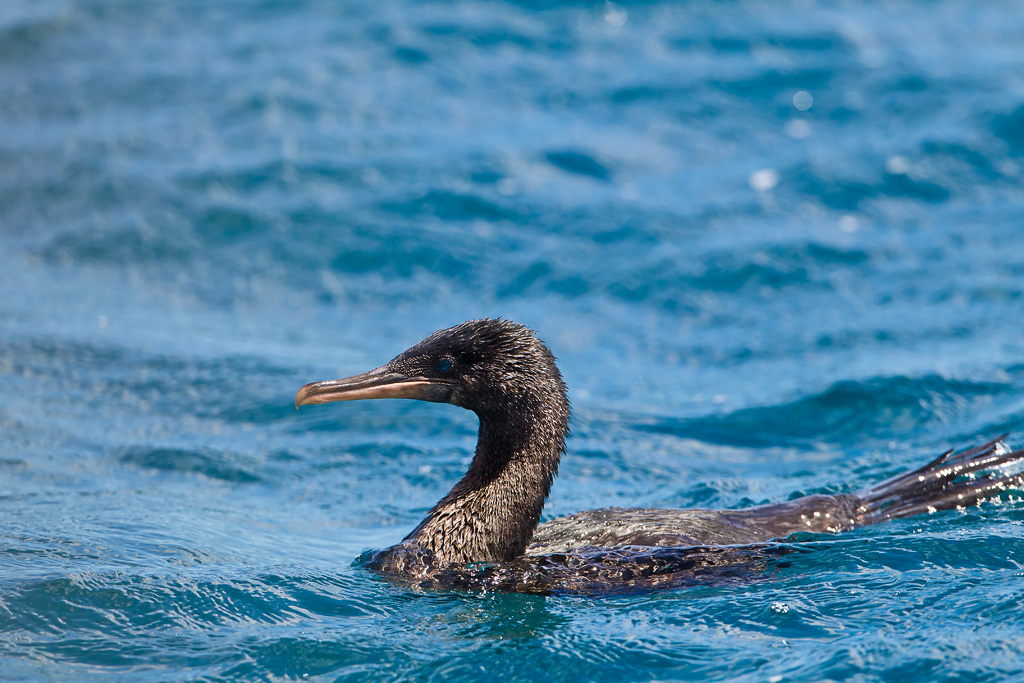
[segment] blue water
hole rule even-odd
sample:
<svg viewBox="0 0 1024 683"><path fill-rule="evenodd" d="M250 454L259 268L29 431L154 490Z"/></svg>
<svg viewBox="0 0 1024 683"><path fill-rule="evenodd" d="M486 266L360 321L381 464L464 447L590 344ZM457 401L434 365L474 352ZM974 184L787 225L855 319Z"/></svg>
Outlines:
<svg viewBox="0 0 1024 683"><path fill-rule="evenodd" d="M4 0L0 12L0 672L3 680L750 680L994 680L1024 676L1024 505L1004 502L801 541L809 551L761 580L612 598L415 592L351 564L362 551L396 543L463 472L475 444L474 416L451 406L395 401L292 408L298 386L375 367L434 330L474 317L503 316L531 325L558 355L575 410L572 438L544 517L601 506L738 507L814 493L856 490L937 455L1009 431L1016 448L1024 442L1024 15L1015 3L565 2L130 2L119 0Z"/></svg>

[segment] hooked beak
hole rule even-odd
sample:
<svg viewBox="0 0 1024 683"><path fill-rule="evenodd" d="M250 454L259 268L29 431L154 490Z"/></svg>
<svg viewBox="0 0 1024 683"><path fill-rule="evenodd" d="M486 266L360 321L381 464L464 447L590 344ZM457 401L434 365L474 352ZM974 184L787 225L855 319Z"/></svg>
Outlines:
<svg viewBox="0 0 1024 683"><path fill-rule="evenodd" d="M296 410L303 405L328 403L338 401L373 399L406 398L437 402L447 402L451 392L451 385L446 381L419 377L412 377L383 368L379 368L374 370L347 378L310 383L300 388L295 397Z"/></svg>

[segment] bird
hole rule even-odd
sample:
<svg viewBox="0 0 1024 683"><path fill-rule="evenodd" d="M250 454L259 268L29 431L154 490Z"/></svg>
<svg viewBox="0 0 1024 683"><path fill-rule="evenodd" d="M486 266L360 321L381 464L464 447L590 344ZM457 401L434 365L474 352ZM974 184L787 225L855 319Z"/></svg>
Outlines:
<svg viewBox="0 0 1024 683"><path fill-rule="evenodd" d="M362 554L358 561L365 567L406 584L426 588L459 588L540 593L607 593L649 590L736 579L787 563L782 557L801 550L799 544L783 542L797 532L834 533L923 513L975 505L1007 489L1024 487L1024 450L1012 451L1001 437L957 454L950 449L924 466L854 493L815 495L743 509L664 509L611 507L581 512L538 524L565 449L571 413L566 386L550 350L531 328L500 317L468 321L433 333L377 369L346 378L305 384L296 393L295 406L354 400L400 398L451 404L473 411L479 419L478 443L467 472L398 545Z"/></svg>

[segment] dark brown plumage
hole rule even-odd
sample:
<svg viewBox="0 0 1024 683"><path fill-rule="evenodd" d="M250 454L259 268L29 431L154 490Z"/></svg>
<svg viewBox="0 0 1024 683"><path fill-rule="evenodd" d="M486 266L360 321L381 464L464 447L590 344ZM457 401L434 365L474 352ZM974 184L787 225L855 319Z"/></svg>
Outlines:
<svg viewBox="0 0 1024 683"><path fill-rule="evenodd" d="M451 403L476 412L481 422L476 453L466 474L400 544L367 556L366 566L427 585L484 587L535 592L614 590L683 584L708 576L730 576L739 568L761 567L780 552L765 543L799 531L834 532L924 512L972 505L1007 487L1021 487L1024 477L1006 470L1024 460L1024 451L1011 452L999 439L954 456L952 450L924 467L855 494L811 496L774 505L728 511L609 508L584 512L537 525L565 446L570 413L565 387L550 350L526 327L503 319L473 320L433 334L378 369L349 378L305 385L296 395L296 405L373 398L406 398Z"/></svg>

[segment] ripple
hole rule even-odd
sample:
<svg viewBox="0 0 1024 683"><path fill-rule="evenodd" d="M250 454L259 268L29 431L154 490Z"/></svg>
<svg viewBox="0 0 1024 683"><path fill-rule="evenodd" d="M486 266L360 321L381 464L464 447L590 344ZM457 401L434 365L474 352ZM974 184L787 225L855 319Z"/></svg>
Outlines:
<svg viewBox="0 0 1024 683"><path fill-rule="evenodd" d="M992 122L992 131L996 136L1007 144L1012 152L1019 155L1024 151L1024 104L1012 111L996 116Z"/></svg>
<svg viewBox="0 0 1024 683"><path fill-rule="evenodd" d="M792 444L825 443L846 444L853 440L863 442L869 439L883 440L895 434L912 432L924 425L949 422L974 411L978 402L1013 391L1012 385L994 382L973 382L931 375L917 378L899 376L879 378L867 381L845 381L837 383L820 393L779 405L744 409L721 416L711 416L687 420L666 420L636 427L642 430L734 446L765 447L780 444L780 439Z"/></svg>
<svg viewBox="0 0 1024 683"><path fill-rule="evenodd" d="M54 262L122 262L159 261L182 262L187 260L196 252L188 243L175 236L170 236L142 225L109 231L97 231L91 230L59 235L41 249L42 257Z"/></svg>
<svg viewBox="0 0 1024 683"><path fill-rule="evenodd" d="M256 483L262 481L260 477L247 469L231 464L239 459L239 455L213 451L194 451L170 448L139 448L126 449L119 458L122 463L129 465L169 472L197 473L210 478L239 483Z"/></svg>
<svg viewBox="0 0 1024 683"><path fill-rule="evenodd" d="M420 216L426 214L448 221L482 220L487 221L518 221L520 217L517 213L477 195L439 190L435 190L410 201L385 203L382 208L399 214L404 217Z"/></svg>
<svg viewBox="0 0 1024 683"><path fill-rule="evenodd" d="M0 20L0 60L9 60L28 59L42 51L54 39L62 34L69 26L70 22L58 12L54 13L50 7L15 7Z"/></svg>
<svg viewBox="0 0 1024 683"><path fill-rule="evenodd" d="M611 173L608 167L600 162L591 155L577 150L564 150L546 152L545 157L548 162L557 168L568 173L580 175L599 180L611 180Z"/></svg>

